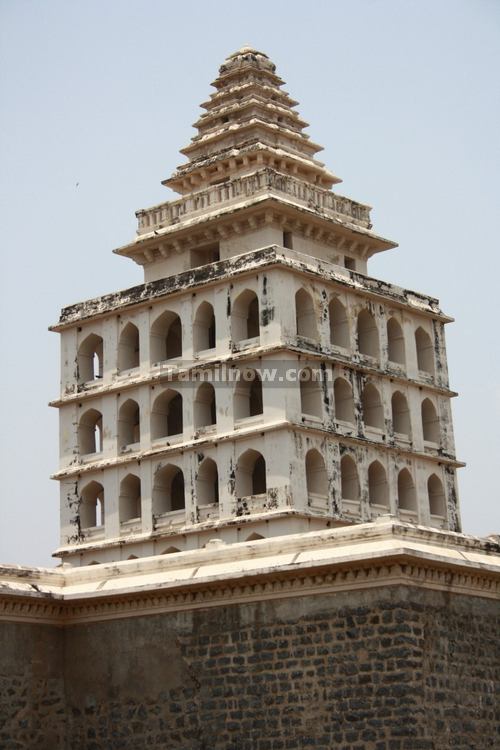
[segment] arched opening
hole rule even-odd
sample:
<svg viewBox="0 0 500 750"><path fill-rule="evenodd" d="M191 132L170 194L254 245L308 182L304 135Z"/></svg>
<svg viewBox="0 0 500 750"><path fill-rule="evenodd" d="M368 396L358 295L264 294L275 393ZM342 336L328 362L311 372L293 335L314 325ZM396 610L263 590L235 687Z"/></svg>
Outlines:
<svg viewBox="0 0 500 750"><path fill-rule="evenodd" d="M245 541L248 542L260 540L265 538L264 536L255 532L254 532L248 536Z"/></svg>
<svg viewBox="0 0 500 750"><path fill-rule="evenodd" d="M248 368L240 371L240 376L236 384L234 398L234 419L238 420L263 414L262 382L259 373L252 369Z"/></svg>
<svg viewBox="0 0 500 750"><path fill-rule="evenodd" d="M139 520L141 516L141 483L139 477L133 474L129 474L120 482L119 505L119 517L120 523L124 523L128 521Z"/></svg>
<svg viewBox="0 0 500 750"><path fill-rule="evenodd" d="M216 424L216 412L215 389L211 383L203 382L197 390L194 402L194 426L197 428L209 426Z"/></svg>
<svg viewBox="0 0 500 750"><path fill-rule="evenodd" d="M170 554L174 554L180 552L181 550L173 546L170 546L161 553L163 555Z"/></svg>
<svg viewBox="0 0 500 750"><path fill-rule="evenodd" d="M95 481L90 481L83 489L80 496L81 501L79 510L80 520L80 524L83 529L89 528L100 527L104 526L104 489L102 485Z"/></svg>
<svg viewBox="0 0 500 750"><path fill-rule="evenodd" d="M354 408L354 402L352 388L349 382L342 377L338 377L334 382L334 393L335 415L337 420L354 423L355 419Z"/></svg>
<svg viewBox="0 0 500 750"><path fill-rule="evenodd" d="M193 329L193 339L194 351L198 352L211 349L215 347L216 337L215 316L213 306L209 303L205 301L200 304L196 312Z"/></svg>
<svg viewBox="0 0 500 750"><path fill-rule="evenodd" d="M358 474L355 462L351 456L346 455L341 458L341 492L342 498L348 500L359 501L360 497L360 491Z"/></svg>
<svg viewBox="0 0 500 750"><path fill-rule="evenodd" d="M440 444L440 430L439 419L434 405L430 399L427 398L422 401L421 407L422 425L424 441L431 442L436 444Z"/></svg>
<svg viewBox="0 0 500 750"><path fill-rule="evenodd" d="M92 381L103 377L103 338L95 334L89 334L81 344L78 350L77 359L77 364L78 382L81 383Z"/></svg>
<svg viewBox="0 0 500 750"><path fill-rule="evenodd" d="M337 346L347 349L350 348L350 339L349 326L346 309L338 298L333 298L329 305L330 336L331 344Z"/></svg>
<svg viewBox="0 0 500 750"><path fill-rule="evenodd" d="M140 442L140 424L139 405L132 399L128 399L120 408L118 414L118 445L120 449Z"/></svg>
<svg viewBox="0 0 500 750"><path fill-rule="evenodd" d="M432 474L429 478L427 483L429 506L431 516L445 517L446 513L445 496L443 485L437 474Z"/></svg>
<svg viewBox="0 0 500 750"><path fill-rule="evenodd" d="M357 321L357 327L358 349L360 353L376 358L379 358L379 338L378 329L374 317L367 309L362 309L359 314Z"/></svg>
<svg viewBox="0 0 500 750"><path fill-rule="evenodd" d="M180 468L172 464L167 464L156 471L154 476L152 496L153 514L157 516L174 511L185 509L185 494L184 475Z"/></svg>
<svg viewBox="0 0 500 750"><path fill-rule="evenodd" d="M406 360L405 353L405 347L403 331L401 326L396 319L392 317L388 320L387 325L388 353L388 359L392 362L404 365Z"/></svg>
<svg viewBox="0 0 500 750"><path fill-rule="evenodd" d="M259 318L259 305L257 295L252 291L247 289L238 296L232 305L231 320L232 337L234 342L236 342L259 337L260 333Z"/></svg>
<svg viewBox="0 0 500 750"><path fill-rule="evenodd" d="M266 474L266 465L265 460L261 453L253 449L249 449L242 454L238 460L236 470L236 497L243 497L264 494L267 492Z"/></svg>
<svg viewBox="0 0 500 750"><path fill-rule="evenodd" d="M321 382L315 377L315 373L310 368L306 368L300 372L300 390L301 410L303 415L316 417L322 420L323 414L322 393Z"/></svg>
<svg viewBox="0 0 500 750"><path fill-rule="evenodd" d="M392 395L391 404L393 429L395 433L401 434L409 437L411 434L411 430L410 413L406 397L401 392L397 391Z"/></svg>
<svg viewBox="0 0 500 750"><path fill-rule="evenodd" d="M127 557L127 560L134 560L138 559L138 556L132 554Z"/></svg>
<svg viewBox="0 0 500 750"><path fill-rule="evenodd" d="M369 501L371 505L382 506L388 508L389 506L389 491L386 473L384 468L379 461L375 461L370 464L368 471Z"/></svg>
<svg viewBox="0 0 500 750"><path fill-rule="evenodd" d="M315 495L324 498L328 498L328 481L327 474L323 457L317 449L310 449L306 455L305 467L306 469L306 483L308 496Z"/></svg>
<svg viewBox="0 0 500 750"><path fill-rule="evenodd" d="M121 371L139 367L139 331L136 325L130 322L123 328L120 336L118 348L118 370Z"/></svg>
<svg viewBox="0 0 500 750"><path fill-rule="evenodd" d="M417 508L416 491L414 482L411 474L408 469L404 468L398 473L398 505L401 510L416 512Z"/></svg>
<svg viewBox="0 0 500 750"><path fill-rule="evenodd" d="M314 308L313 300L310 294L303 289L300 289L295 296L296 326L297 335L306 338L314 340L318 340L318 333L316 315Z"/></svg>
<svg viewBox="0 0 500 750"><path fill-rule="evenodd" d="M78 442L79 452L81 455L90 454L101 452L103 448L102 441L102 415L97 409L88 409L80 418L78 426Z"/></svg>
<svg viewBox="0 0 500 750"><path fill-rule="evenodd" d="M180 317L175 313L171 311L164 311L154 322L151 327L150 338L151 362L156 363L182 356L182 329Z"/></svg>
<svg viewBox="0 0 500 750"><path fill-rule="evenodd" d="M415 332L415 339L417 359L418 367L419 371L426 372L433 375L435 371L434 356L434 352L431 338L428 333L424 331L423 327L418 327Z"/></svg>
<svg viewBox="0 0 500 750"><path fill-rule="evenodd" d="M219 497L218 470L215 461L210 458L205 458L200 464L196 480L196 493L199 506L218 503Z"/></svg>
<svg viewBox="0 0 500 750"><path fill-rule="evenodd" d="M379 391L372 383L368 383L363 390L362 397L363 419L365 426L377 428L383 430L385 426L383 409Z"/></svg>
<svg viewBox="0 0 500 750"><path fill-rule="evenodd" d="M183 407L182 396L178 391L169 388L160 394L153 403L151 414L151 439L155 440L166 437L182 434L183 430Z"/></svg>

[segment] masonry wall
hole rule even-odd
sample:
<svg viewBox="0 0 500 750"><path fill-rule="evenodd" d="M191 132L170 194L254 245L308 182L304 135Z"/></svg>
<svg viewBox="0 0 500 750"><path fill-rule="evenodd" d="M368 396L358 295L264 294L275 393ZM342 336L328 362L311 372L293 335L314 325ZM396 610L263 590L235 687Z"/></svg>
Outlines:
<svg viewBox="0 0 500 750"><path fill-rule="evenodd" d="M349 750L441 750L445 748L494 748L500 729L500 710L494 695L500 693L499 607L495 601L400 587L306 597L126 619L69 627L64 631L26 625L3 626L2 659L16 674L9 688L2 677L2 710L12 715L1 723L0 743L3 748L38 748L42 750L136 750L147 747L174 750L298 750L307 747ZM66 686L66 739L62 739L62 670Z"/></svg>
<svg viewBox="0 0 500 750"><path fill-rule="evenodd" d="M63 630L57 627L43 625L0 622L0 748L7 750L29 750L34 747L43 750L62 750L71 745L66 745L66 703L64 691L63 646Z"/></svg>

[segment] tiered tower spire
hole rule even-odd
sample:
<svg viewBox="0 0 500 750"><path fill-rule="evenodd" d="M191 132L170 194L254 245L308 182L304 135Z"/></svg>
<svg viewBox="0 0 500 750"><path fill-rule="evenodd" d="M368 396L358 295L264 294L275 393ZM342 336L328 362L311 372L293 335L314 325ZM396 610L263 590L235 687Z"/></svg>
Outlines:
<svg viewBox="0 0 500 750"><path fill-rule="evenodd" d="M239 542L373 520L387 512L414 523L458 530L459 520L455 476L456 467L444 338L445 317L436 300L367 276L369 257L396 244L373 233L369 207L330 190L338 180L314 157L320 149L304 132L305 125L266 54L246 46L225 60L191 142L182 152L188 159L165 183L182 196L137 212L139 224L136 239L116 251L144 267L144 284L65 308L55 329L62 334L62 390L56 405L60 410L61 545L56 554L75 565L196 549L209 544Z"/></svg>
<svg viewBox="0 0 500 750"><path fill-rule="evenodd" d="M244 47L228 57L219 69L219 75L212 84L216 89L208 101L201 105L206 111L193 126L199 131L189 146L180 151L190 159L187 164L180 166L172 176L163 183L182 194L218 183L228 178L246 174L258 167L267 166L320 187L328 188L341 181L325 168L324 164L314 159L314 155L323 149L303 131L308 125L293 108L298 104L282 88L284 82L276 73L276 68L267 55L250 47Z"/></svg>

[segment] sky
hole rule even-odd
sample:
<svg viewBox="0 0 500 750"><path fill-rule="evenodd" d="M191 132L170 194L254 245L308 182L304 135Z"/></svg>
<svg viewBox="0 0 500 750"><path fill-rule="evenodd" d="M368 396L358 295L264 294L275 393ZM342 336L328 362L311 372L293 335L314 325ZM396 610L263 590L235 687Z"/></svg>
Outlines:
<svg viewBox="0 0 500 750"><path fill-rule="evenodd" d="M58 413L47 405L59 392L59 337L47 330L67 304L141 283L143 270L132 261L112 255L112 249L133 240L136 228L135 210L174 197L160 182L185 160L177 151L189 143L201 102L207 99L219 66L229 54L247 43L268 53L309 126L311 138L325 147L320 157L343 181L336 191L373 206L374 232L398 241L399 247L375 257L368 266L370 275L439 297L442 309L456 320L446 328L451 388L461 394L453 403L457 456L468 464L458 472L463 531L480 536L500 532L498 485L500 399L498 213L499 137L500 3L496 0L314 0L308 3L286 0L219 1L117 0L0 0L0 216L2 236L1 351L3 355L1 400L4 428L1 432L0 562L32 565L55 565L51 553L58 546L59 500L57 483L48 477L58 468Z"/></svg>

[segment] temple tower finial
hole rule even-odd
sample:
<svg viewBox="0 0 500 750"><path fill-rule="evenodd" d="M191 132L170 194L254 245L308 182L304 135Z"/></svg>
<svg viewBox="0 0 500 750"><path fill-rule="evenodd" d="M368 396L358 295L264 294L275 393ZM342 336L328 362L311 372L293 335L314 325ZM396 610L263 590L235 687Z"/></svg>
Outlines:
<svg viewBox="0 0 500 750"><path fill-rule="evenodd" d="M268 166L285 174L300 178L311 184L328 189L340 180L327 170L314 156L322 147L311 140L304 130L308 125L295 110L297 104L282 87L284 83L276 73L276 66L265 53L246 45L227 57L219 69L219 75L212 84L217 91L201 107L206 110L194 125L198 132L181 152L189 159L188 163L180 166L172 176L163 183L181 194L204 188L228 178L247 174L263 166Z"/></svg>

